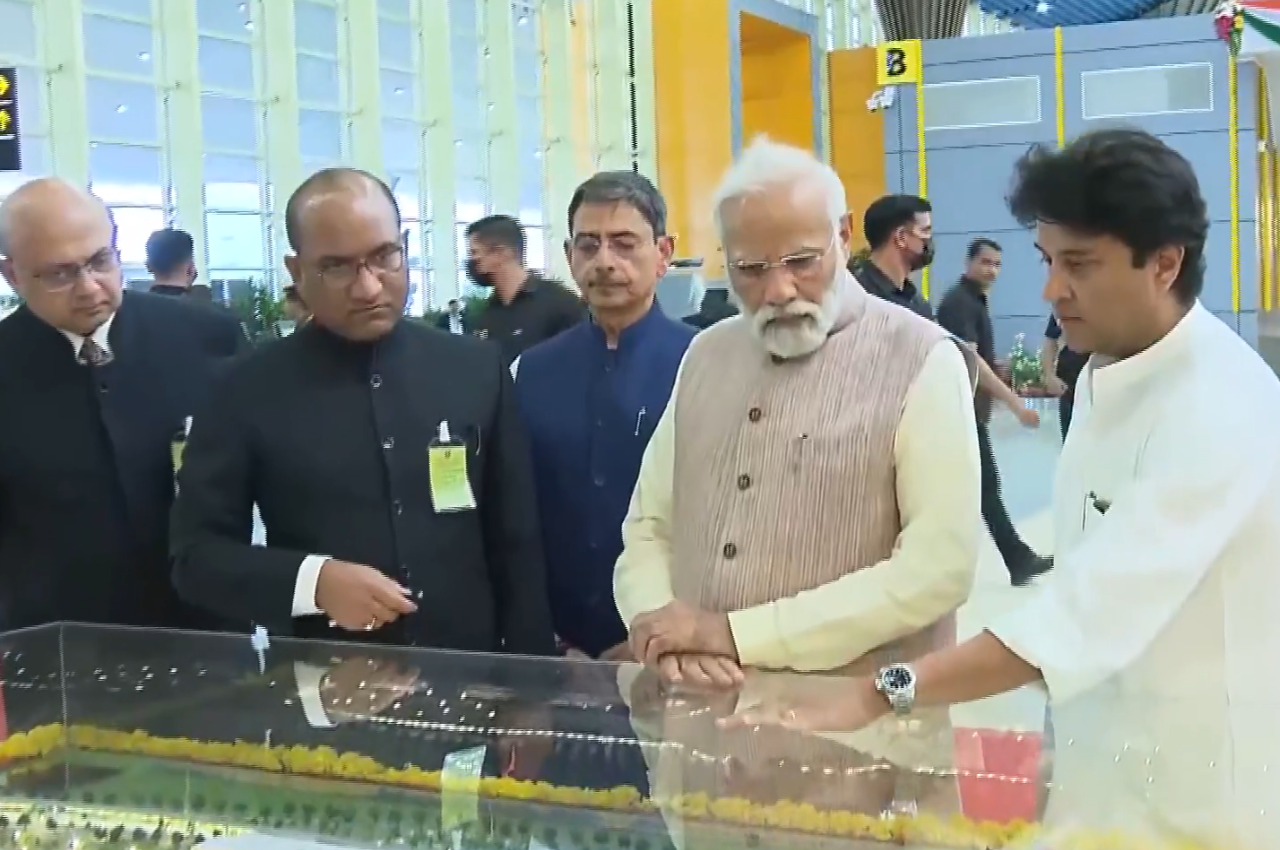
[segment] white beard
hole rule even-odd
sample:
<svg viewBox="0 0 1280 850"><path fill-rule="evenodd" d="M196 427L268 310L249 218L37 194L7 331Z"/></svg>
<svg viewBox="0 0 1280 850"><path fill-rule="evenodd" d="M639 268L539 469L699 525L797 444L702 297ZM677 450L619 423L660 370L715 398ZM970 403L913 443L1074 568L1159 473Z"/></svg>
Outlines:
<svg viewBox="0 0 1280 850"><path fill-rule="evenodd" d="M812 354L825 343L839 316L848 284L846 271L837 264L835 276L826 289L822 301L818 303L797 299L784 307L764 306L749 316L753 332L770 355L782 359L794 359ZM790 320L780 320L789 316Z"/></svg>

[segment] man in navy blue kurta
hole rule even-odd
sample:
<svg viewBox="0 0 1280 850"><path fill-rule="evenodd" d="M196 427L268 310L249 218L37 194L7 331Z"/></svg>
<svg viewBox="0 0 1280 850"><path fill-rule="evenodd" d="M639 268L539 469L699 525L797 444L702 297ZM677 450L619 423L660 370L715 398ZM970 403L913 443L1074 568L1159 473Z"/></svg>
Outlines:
<svg viewBox="0 0 1280 850"><path fill-rule="evenodd" d="M643 176L627 171L599 173L577 188L569 207L570 236L566 250L573 276L591 309L591 319L525 352L515 365L517 393L530 438L555 628L564 645L591 656L619 660L629 658L626 629L614 605L612 585L614 565L622 550L621 530L647 442L667 404L680 363L696 329L664 316L654 297L657 281L665 274L674 246L666 231L666 205L654 185Z"/></svg>

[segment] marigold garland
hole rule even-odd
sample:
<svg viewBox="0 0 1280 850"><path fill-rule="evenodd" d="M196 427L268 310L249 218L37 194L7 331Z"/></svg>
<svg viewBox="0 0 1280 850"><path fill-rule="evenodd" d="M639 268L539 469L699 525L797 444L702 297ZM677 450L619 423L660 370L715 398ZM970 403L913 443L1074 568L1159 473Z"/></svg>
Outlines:
<svg viewBox="0 0 1280 850"><path fill-rule="evenodd" d="M79 725L50 724L15 734L0 744L0 765L49 756L66 746L87 751L143 756L314 777L381 784L433 792L441 791L441 772L424 770L412 765L393 769L359 753L341 753L329 747L269 746L240 741L227 743L156 737L142 731L124 732ZM809 804L786 801L765 805L738 798L714 799L703 793L693 793L662 801L661 810L687 818L736 826L790 830L836 837L964 848L1000 848L1032 841L1039 831L1037 826L1018 820L1006 823L976 822L959 815L947 819L923 815L882 818L853 812L820 810ZM631 787L594 790L502 777L482 777L477 786L484 797L582 807L634 814L654 813L660 808ZM1132 836L1104 834L1054 837L1054 850L1195 850L1133 840Z"/></svg>

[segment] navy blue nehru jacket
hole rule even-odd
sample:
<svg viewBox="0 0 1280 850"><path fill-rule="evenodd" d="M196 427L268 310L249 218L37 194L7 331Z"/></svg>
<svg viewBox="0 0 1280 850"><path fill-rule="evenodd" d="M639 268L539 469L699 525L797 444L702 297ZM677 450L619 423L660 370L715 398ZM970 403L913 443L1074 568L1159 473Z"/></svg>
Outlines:
<svg viewBox="0 0 1280 850"><path fill-rule="evenodd" d="M615 607L612 585L614 565L622 550L621 530L647 443L670 397L680 363L697 329L667 317L655 302L645 317L622 332L616 348L610 349L600 328L588 320L524 352L516 369L517 396L530 439L553 619L557 635L567 644L594 657L627 639L627 632Z"/></svg>

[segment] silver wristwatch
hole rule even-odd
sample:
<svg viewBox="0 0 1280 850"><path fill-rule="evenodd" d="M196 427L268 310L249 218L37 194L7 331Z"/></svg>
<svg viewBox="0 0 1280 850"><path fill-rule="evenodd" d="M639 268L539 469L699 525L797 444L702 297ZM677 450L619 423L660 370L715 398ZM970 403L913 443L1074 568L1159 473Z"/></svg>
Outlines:
<svg viewBox="0 0 1280 850"><path fill-rule="evenodd" d="M914 705L916 693L916 676L912 666L905 664L892 664L881 669L875 679L875 689L887 699L895 715L902 716L910 714Z"/></svg>

